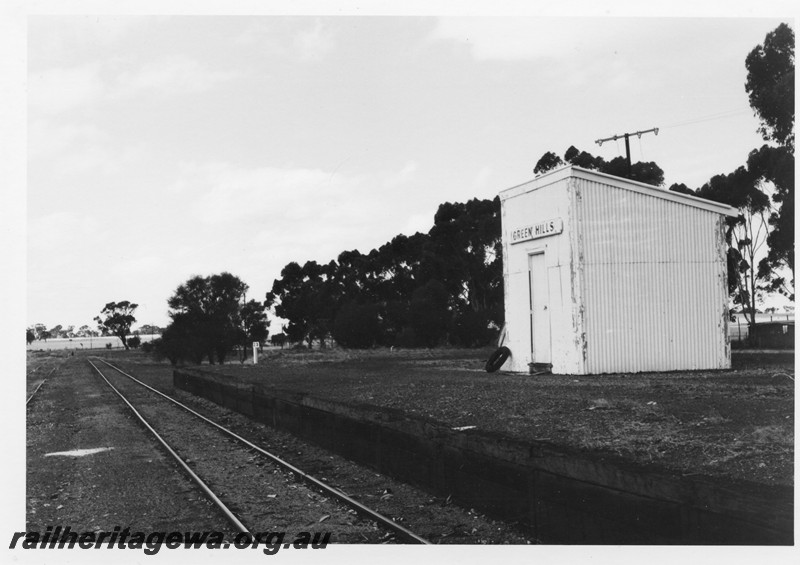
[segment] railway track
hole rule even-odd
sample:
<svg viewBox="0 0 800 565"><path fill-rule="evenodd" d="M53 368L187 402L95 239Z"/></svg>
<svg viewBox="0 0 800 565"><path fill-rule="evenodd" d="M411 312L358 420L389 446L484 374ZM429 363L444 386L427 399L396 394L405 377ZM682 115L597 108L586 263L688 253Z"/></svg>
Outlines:
<svg viewBox="0 0 800 565"><path fill-rule="evenodd" d="M43 379L37 386L28 398L27 397L26 403L26 407L34 397L39 390L46 381L46 379Z"/></svg>
<svg viewBox="0 0 800 565"><path fill-rule="evenodd" d="M207 417L143 382L116 366L100 358L87 359L93 369L121 399L219 509L238 532L253 534L281 527L289 520L297 521L297 515L281 516L279 511L272 510L278 497L285 501L290 496L298 500L288 509L290 514L307 514L299 520L307 527L313 525L341 532L337 541L378 543L390 540L421 544L429 542L391 519L368 507ZM157 419L159 431L149 422Z"/></svg>
<svg viewBox="0 0 800 565"><path fill-rule="evenodd" d="M26 400L26 406L28 405L47 380L55 371L58 368L54 366L44 379L38 384L34 390ZM29 376L34 373L35 373L38 367L32 371L27 375Z"/></svg>

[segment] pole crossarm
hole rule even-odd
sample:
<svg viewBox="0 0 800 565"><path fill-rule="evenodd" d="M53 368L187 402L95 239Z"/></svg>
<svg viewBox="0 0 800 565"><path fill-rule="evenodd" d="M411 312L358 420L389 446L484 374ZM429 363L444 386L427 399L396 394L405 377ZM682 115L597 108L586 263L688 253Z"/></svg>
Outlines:
<svg viewBox="0 0 800 565"><path fill-rule="evenodd" d="M616 135L607 138L599 139L595 141L598 145L602 145L603 142L610 141L615 141L619 139L626 138L635 135L639 137L646 133L652 132L656 135L658 135L659 128L655 127L650 129L635 132Z"/></svg>

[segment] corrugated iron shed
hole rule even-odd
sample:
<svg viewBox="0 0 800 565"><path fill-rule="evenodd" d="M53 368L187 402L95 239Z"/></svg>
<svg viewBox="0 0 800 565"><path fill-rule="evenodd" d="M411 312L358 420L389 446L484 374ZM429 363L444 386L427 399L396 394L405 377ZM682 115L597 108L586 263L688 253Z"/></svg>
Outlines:
<svg viewBox="0 0 800 565"><path fill-rule="evenodd" d="M513 353L506 369L528 372L532 363L537 367L551 366L553 373L577 374L729 368L730 350L727 331L728 317L725 217L737 215L736 209L718 203L568 165L500 193L502 208L506 322L506 344Z"/></svg>

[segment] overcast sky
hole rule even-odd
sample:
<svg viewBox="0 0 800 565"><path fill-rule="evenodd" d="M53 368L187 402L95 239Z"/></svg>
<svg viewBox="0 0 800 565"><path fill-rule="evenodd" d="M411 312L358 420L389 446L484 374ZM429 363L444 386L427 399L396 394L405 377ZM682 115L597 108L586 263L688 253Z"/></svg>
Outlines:
<svg viewBox="0 0 800 565"><path fill-rule="evenodd" d="M504 189L531 179L537 159L549 149L561 155L571 145L608 159L624 154L624 142L595 145L595 139L658 127L659 133L631 139L632 159L656 162L666 173L666 186L678 181L694 188L745 163L748 152L762 144L745 90L745 55L785 18L744 18L328 17L310 16L203 16L146 17L34 16L28 19L27 324L89 325L106 302L128 300L139 304L138 323L168 324L166 299L188 277L230 271L249 284L248 298L261 300L288 261L329 261L345 250L371 251L397 235L429 230L439 203L493 197Z"/></svg>

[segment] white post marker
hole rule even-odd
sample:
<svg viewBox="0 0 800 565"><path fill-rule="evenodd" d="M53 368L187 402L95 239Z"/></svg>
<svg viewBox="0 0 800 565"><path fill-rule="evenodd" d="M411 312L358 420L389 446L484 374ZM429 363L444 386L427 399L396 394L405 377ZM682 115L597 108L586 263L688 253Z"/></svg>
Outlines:
<svg viewBox="0 0 800 565"><path fill-rule="evenodd" d="M258 360L258 351L260 344L259 342L253 342L252 347L253 345L253 361L254 365L257 364Z"/></svg>

